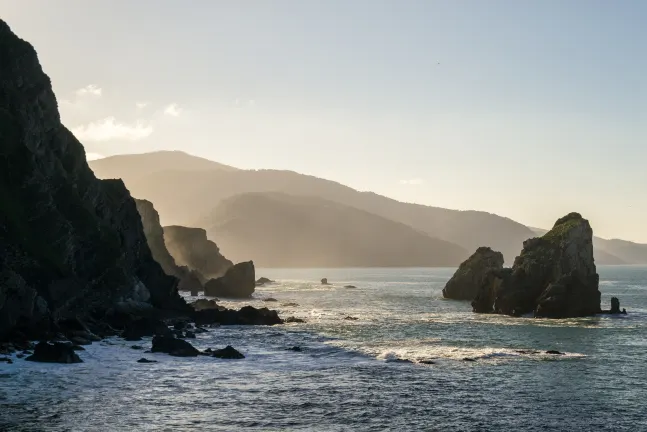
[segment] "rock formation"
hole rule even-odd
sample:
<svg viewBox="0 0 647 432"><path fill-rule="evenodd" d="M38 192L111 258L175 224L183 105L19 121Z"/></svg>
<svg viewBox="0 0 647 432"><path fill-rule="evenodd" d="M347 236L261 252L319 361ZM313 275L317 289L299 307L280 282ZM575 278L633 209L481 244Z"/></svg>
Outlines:
<svg viewBox="0 0 647 432"><path fill-rule="evenodd" d="M197 295L203 288L202 281L203 277L196 270L192 270L185 266L178 266L174 259L168 251L165 242L164 231L160 223L159 215L150 201L138 199L135 199L139 215L140 214L146 238L153 257L161 266L164 271L167 275L174 276L179 279L178 291L190 291L193 295Z"/></svg>
<svg viewBox="0 0 647 432"><path fill-rule="evenodd" d="M163 228L166 247L178 266L185 266L205 277L202 279L203 284L206 280L223 276L233 263L224 257L215 243L207 238L206 230L199 228L191 228L180 226L168 226Z"/></svg>
<svg viewBox="0 0 647 432"><path fill-rule="evenodd" d="M249 261L236 264L227 271L224 276L216 279L212 279L207 282L204 287L205 296L209 296L235 298L247 298L251 296L255 289L255 271L253 261Z"/></svg>
<svg viewBox="0 0 647 432"><path fill-rule="evenodd" d="M98 180L88 166L82 145L61 123L50 80L42 70L33 47L13 34L7 24L0 20L0 156L0 338L44 338L58 321L70 317L92 316L98 319L110 310L138 310L159 308L185 311L187 306L177 293L178 280L167 275L152 257L134 201L121 180Z"/></svg>
<svg viewBox="0 0 647 432"><path fill-rule="evenodd" d="M487 276L472 304L475 312L495 313L513 315L521 315L532 313L537 317L560 318L587 316L600 312L600 292L598 288L599 279L593 257L592 230L587 220L577 213L571 213L557 221L552 229L542 237L530 239L524 242L522 252L516 259L512 268L492 271Z"/></svg>
<svg viewBox="0 0 647 432"><path fill-rule="evenodd" d="M484 281L490 271L503 269L504 257L500 252L494 251L488 247L479 247L474 254L462 263L442 291L445 298L460 300L473 300L476 296Z"/></svg>

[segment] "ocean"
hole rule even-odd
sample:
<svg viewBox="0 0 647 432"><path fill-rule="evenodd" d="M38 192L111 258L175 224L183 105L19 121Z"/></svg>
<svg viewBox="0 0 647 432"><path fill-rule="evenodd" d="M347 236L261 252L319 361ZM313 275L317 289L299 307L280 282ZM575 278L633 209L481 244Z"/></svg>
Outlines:
<svg viewBox="0 0 647 432"><path fill-rule="evenodd" d="M441 290L455 269L260 269L256 275L275 279L278 283L258 288L253 301L221 301L227 307L249 304L277 309L282 317L296 316L308 322L268 327L219 327L190 341L199 349L220 348L230 344L247 356L242 360L221 360L208 357L177 358L162 354L148 354L129 348L135 344L150 348L150 339L134 343L114 338L95 343L79 354L85 362L68 366L17 361L13 364L0 363L0 431L190 431L194 430L219 431L253 430L264 431L514 431L647 431L647 266L600 266L603 307L608 307L611 296L617 296L629 315L553 320L472 314L469 303L442 299ZM159 361L151 364L135 363L141 356ZM318 281L325 276L332 285L322 286ZM546 354L547 350L558 350L564 355Z"/></svg>

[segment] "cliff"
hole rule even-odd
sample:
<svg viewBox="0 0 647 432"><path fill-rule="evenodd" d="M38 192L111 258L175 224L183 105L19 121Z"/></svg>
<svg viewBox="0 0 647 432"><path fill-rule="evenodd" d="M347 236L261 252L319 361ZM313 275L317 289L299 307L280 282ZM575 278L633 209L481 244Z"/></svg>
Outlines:
<svg viewBox="0 0 647 432"><path fill-rule="evenodd" d="M542 237L530 239L524 242L522 252L516 259L512 268L491 272L486 279L472 305L475 312L490 312L513 315L520 315L532 313L537 317L564 318L592 315L600 312L600 292L598 288L599 277L597 273L593 255L593 233L588 221L577 213L571 213L557 221L552 229Z"/></svg>
<svg viewBox="0 0 647 432"><path fill-rule="evenodd" d="M212 241L207 238L207 234L205 230L200 228L192 228L180 226L168 226L163 228L164 240L166 247L178 265L187 267L198 272L207 279L216 278L224 275L233 264L221 254L218 246Z"/></svg>
<svg viewBox="0 0 647 432"><path fill-rule="evenodd" d="M58 321L74 317L92 316L98 318L116 310L133 310L153 307L185 311L187 306L177 293L177 279L166 275L151 255L135 203L121 180L98 180L88 166L82 144L61 124L56 100L49 78L42 70L33 47L13 34L7 24L0 20L0 154L0 340L14 336L37 338L44 336Z"/></svg>

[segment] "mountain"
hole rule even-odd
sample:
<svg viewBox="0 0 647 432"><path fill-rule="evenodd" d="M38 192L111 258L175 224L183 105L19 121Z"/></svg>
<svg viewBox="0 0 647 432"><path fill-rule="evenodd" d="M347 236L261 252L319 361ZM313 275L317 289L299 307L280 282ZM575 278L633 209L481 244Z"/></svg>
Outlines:
<svg viewBox="0 0 647 432"><path fill-rule="evenodd" d="M220 246L235 263L251 256L259 267L343 267L456 266L469 255L465 249L450 243L430 237L404 224L392 221L362 210L316 197L287 195L279 193L248 193L234 196L223 200L208 218L213 224L207 227L207 231L216 234Z"/></svg>
<svg viewBox="0 0 647 432"><path fill-rule="evenodd" d="M0 144L0 341L11 338L45 339L57 331L61 323L89 317L95 321L115 312L162 309L187 310L187 305L177 293L177 279L166 275L151 254L134 200L121 180L98 180L88 166L83 146L61 123L56 100L49 77L43 72L33 47L15 35L4 21L0 20Z"/></svg>
<svg viewBox="0 0 647 432"><path fill-rule="evenodd" d="M639 264L647 264L647 244L642 244L624 240L614 239L609 240L594 236L593 240L595 261L598 265L616 265ZM539 235L545 234L547 230L536 228L530 228Z"/></svg>
<svg viewBox="0 0 647 432"><path fill-rule="evenodd" d="M471 252L484 244L502 252L509 264L519 252L523 241L535 235L525 226L510 219L479 211L460 211L400 202L371 192L361 192L335 182L290 171L270 170L237 170L215 164L209 169L169 169L168 166L181 166L167 161L158 167L154 153L146 155L126 155L94 161L90 164L100 178L122 178L133 194L152 201L160 214L163 224L205 227L214 225L209 216L216 206L225 199L242 193L263 192L274 192L299 196L313 196L362 210L392 221L407 225L430 236L456 244ZM184 160L189 156L175 151L169 157ZM219 235L215 238L227 255L229 251L220 244L219 233L212 233Z"/></svg>
<svg viewBox="0 0 647 432"><path fill-rule="evenodd" d="M217 169L229 171L235 171L235 168L179 151L158 151L149 153L112 156L92 161L92 169L97 177L102 178L119 178L128 179L129 182L136 178L143 177L155 172L172 170L193 171L199 171Z"/></svg>

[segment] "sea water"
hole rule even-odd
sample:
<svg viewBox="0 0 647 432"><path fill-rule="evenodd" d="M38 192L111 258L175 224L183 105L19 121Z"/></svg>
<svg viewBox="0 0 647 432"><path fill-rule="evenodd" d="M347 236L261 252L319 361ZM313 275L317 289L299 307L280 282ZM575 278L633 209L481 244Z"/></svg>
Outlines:
<svg viewBox="0 0 647 432"><path fill-rule="evenodd" d="M455 269L265 269L256 273L278 281L258 289L251 301L221 301L227 307L250 305L277 309L282 317L296 316L307 323L262 327L218 327L189 341L200 349L234 346L247 357L242 360L224 360L207 357L180 358L134 350L132 344L150 348L150 337L141 342L128 342L115 338L99 342L79 353L85 363L69 365L30 363L16 358L14 364L0 363L0 430L23 431L116 431L265 430L375 431L379 430L528 431L647 431L647 266L599 267L603 306L608 307L611 296L618 296L629 315L552 320L473 314L469 303L442 299L441 290ZM136 363L141 356L159 361L151 364ZM319 279L326 277L332 285L321 285ZM563 355L546 354L546 350L559 350Z"/></svg>

